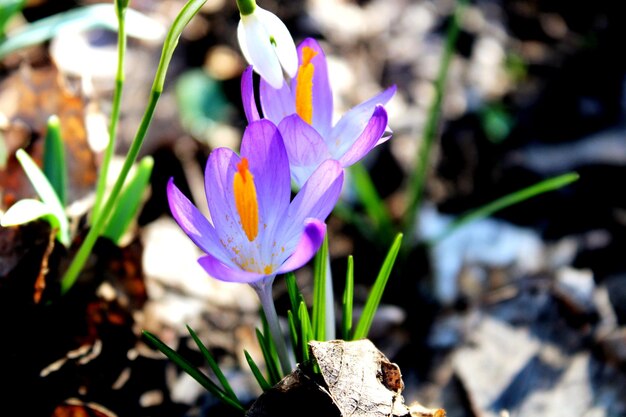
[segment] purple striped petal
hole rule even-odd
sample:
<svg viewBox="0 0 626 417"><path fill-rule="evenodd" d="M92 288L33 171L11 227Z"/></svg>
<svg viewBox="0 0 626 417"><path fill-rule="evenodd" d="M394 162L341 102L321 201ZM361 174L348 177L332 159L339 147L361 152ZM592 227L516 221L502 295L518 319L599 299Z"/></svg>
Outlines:
<svg viewBox="0 0 626 417"><path fill-rule="evenodd" d="M304 226L304 230L300 239L292 255L278 268L277 273L284 273L292 271L299 268L308 262L315 254L321 245L323 241L326 230L326 226L323 221L316 219L307 219Z"/></svg>
<svg viewBox="0 0 626 417"><path fill-rule="evenodd" d="M231 150L227 148L219 148L211 152L205 170L205 189L207 200L213 223L221 242L230 248L235 247L240 251L240 245L245 245L249 242L244 232L239 223L239 215L235 206L233 184L234 175L237 170L236 164L240 162L240 157Z"/></svg>
<svg viewBox="0 0 626 417"><path fill-rule="evenodd" d="M373 114L377 104L385 104L392 98L396 91L396 87L392 86L381 93L366 101L354 107L346 113L342 117L332 130L329 136L324 136L331 153L336 159L340 158L352 145L363 131Z"/></svg>
<svg viewBox="0 0 626 417"><path fill-rule="evenodd" d="M310 61L314 68L312 83L312 126L324 137L329 134L332 127L333 103L332 93L328 77L328 72L326 58L324 53L317 41L311 38L307 38L298 45L298 54L299 64L302 64L304 48L309 48L315 51L316 56ZM292 82L292 90L294 103L297 84L297 75Z"/></svg>
<svg viewBox="0 0 626 417"><path fill-rule="evenodd" d="M175 185L171 177L167 185L167 195L170 209L174 218L182 229L198 247L207 253L211 253L222 262L228 265L234 265L230 260L230 256L221 243L216 231L212 225Z"/></svg>
<svg viewBox="0 0 626 417"><path fill-rule="evenodd" d="M261 78L259 87L261 107L263 112L264 117L270 120L275 124L279 124L283 118L296 112L295 107L295 103L290 88L284 81L280 89L273 88L268 82Z"/></svg>
<svg viewBox="0 0 626 417"><path fill-rule="evenodd" d="M266 119L251 123L245 130L241 146L241 156L248 159L250 171L254 177L259 209L259 215L264 224L263 233L267 239L272 239L275 228L280 222L289 205L291 192L289 162L283 141L277 127L271 122ZM272 250L271 244L262 239L261 246L263 252Z"/></svg>
<svg viewBox="0 0 626 417"><path fill-rule="evenodd" d="M306 218L314 218L324 221L334 207L339 197L343 183L343 170L338 161L328 159L325 161L316 169L290 204L285 220L282 224L282 227L277 234L277 240L284 242L293 244L294 239L298 240L301 232L301 226ZM285 243L285 247L290 246Z"/></svg>
<svg viewBox="0 0 626 417"><path fill-rule="evenodd" d="M253 66L248 66L243 73L241 77L241 91L243 107L248 123L255 121L260 119L260 118L254 95L253 72Z"/></svg>
<svg viewBox="0 0 626 417"><path fill-rule="evenodd" d="M198 259L198 263L202 266L209 275L219 280L228 282L247 283L251 283L259 281L268 276L262 274L246 271L237 267L232 268L226 265L216 258L209 254Z"/></svg>
<svg viewBox="0 0 626 417"><path fill-rule="evenodd" d="M322 137L315 129L304 121L296 114L284 118L278 127L283 138L288 158L292 176L297 185L301 187L323 160L332 158Z"/></svg>
<svg viewBox="0 0 626 417"><path fill-rule="evenodd" d="M376 105L374 112L367 125L361 134L347 151L346 153L339 158L339 161L343 167L349 166L361 160L371 149L375 147L384 133L386 128L388 119L386 111L382 105Z"/></svg>

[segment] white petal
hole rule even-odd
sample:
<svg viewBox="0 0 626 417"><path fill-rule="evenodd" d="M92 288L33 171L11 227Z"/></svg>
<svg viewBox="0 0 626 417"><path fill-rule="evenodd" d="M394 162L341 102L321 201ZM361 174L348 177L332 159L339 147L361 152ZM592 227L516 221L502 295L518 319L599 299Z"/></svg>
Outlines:
<svg viewBox="0 0 626 417"><path fill-rule="evenodd" d="M298 59L296 47L290 33L285 25L277 16L270 12L257 6L256 12L260 21L262 22L268 32L275 39L275 50L279 60L286 73L292 78L295 76L298 68Z"/></svg>
<svg viewBox="0 0 626 417"><path fill-rule="evenodd" d="M256 72L275 88L281 88L283 81L283 74L282 69L274 48L270 41L270 35L258 17L256 11L258 10L258 6L254 13L250 15L241 17L241 24L243 28L243 43L240 36L240 45L244 43L248 54L247 58Z"/></svg>
<svg viewBox="0 0 626 417"><path fill-rule="evenodd" d="M243 23L240 19L237 30L237 35L240 48L244 57L249 64L253 64L250 56L246 42L245 31L243 24Z"/></svg>

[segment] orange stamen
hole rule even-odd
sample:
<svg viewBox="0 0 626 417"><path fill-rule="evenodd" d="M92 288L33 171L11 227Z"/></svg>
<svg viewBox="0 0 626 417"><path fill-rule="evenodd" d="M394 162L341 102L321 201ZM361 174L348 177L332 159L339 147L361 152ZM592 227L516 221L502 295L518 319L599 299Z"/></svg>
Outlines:
<svg viewBox="0 0 626 417"><path fill-rule="evenodd" d="M258 204L256 190L254 183L254 179L248 168L248 162L245 156L237 166L238 171L234 175L233 185L236 208L240 218L241 225L249 241L253 241L256 237L258 233L258 226L259 222L258 213Z"/></svg>
<svg viewBox="0 0 626 417"><path fill-rule="evenodd" d="M305 121L310 124L312 123L313 105L312 101L313 97L313 84L314 66L311 60L318 54L315 50L309 47L304 47L302 50L302 62L299 67L297 75L296 98L296 113Z"/></svg>

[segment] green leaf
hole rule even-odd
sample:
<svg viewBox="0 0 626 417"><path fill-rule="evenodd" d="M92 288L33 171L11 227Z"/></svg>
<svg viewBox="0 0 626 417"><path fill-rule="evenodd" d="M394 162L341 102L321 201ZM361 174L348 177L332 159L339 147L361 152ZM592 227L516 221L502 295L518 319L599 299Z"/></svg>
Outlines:
<svg viewBox="0 0 626 417"><path fill-rule="evenodd" d="M49 206L38 200L30 199L22 199L13 204L5 213L0 220L0 226L6 227L20 225L33 221L40 218L45 218L50 223L53 228L59 228L59 222L52 212Z"/></svg>
<svg viewBox="0 0 626 417"><path fill-rule="evenodd" d="M152 156L145 156L140 162L134 175L125 186L120 194L119 199L103 233L104 236L119 244L124 234L137 214L147 186L149 182L154 163Z"/></svg>
<svg viewBox="0 0 626 417"><path fill-rule="evenodd" d="M5 28L10 19L15 15L22 10L27 0L2 0L2 2L0 5L0 39L4 38L5 32Z"/></svg>
<svg viewBox="0 0 626 417"><path fill-rule="evenodd" d="M188 331L204 357L210 367L221 384L223 388L225 393L234 401L240 403L235 393L232 389L225 376L219 367L219 366L209 351L199 338L195 332L190 326L186 325Z"/></svg>
<svg viewBox="0 0 626 417"><path fill-rule="evenodd" d="M221 401L242 412L246 412L242 405L227 396L225 392L221 389L202 372L193 365L186 359L180 355L164 343L156 336L144 329L142 332L149 342L159 350L184 371L193 378L208 391L217 397Z"/></svg>
<svg viewBox="0 0 626 417"><path fill-rule="evenodd" d="M48 120L47 125L47 129L44 146L43 159L43 171L56 193L62 205L65 206L67 202L67 168L63 141L61 136L59 119L56 115L52 115Z"/></svg>
<svg viewBox="0 0 626 417"><path fill-rule="evenodd" d="M288 310L287 315L289 328L289 332L291 343L295 357L297 362L301 361L300 355L300 351L298 347L299 337L299 330L298 332L299 325L295 324L297 319L292 310Z"/></svg>
<svg viewBox="0 0 626 417"><path fill-rule="evenodd" d="M96 4L74 9L38 20L8 34L4 41L0 42L0 60L8 54L29 46L36 45L48 41L64 30L82 31L101 28L117 32L117 18L113 4ZM153 40L161 39L164 33L163 27L152 19L132 9L127 9L126 21L129 35L140 39Z"/></svg>
<svg viewBox="0 0 626 417"><path fill-rule="evenodd" d="M301 297L302 299L302 295L297 285L295 274L292 272L288 272L290 273L285 274L285 279L287 290L289 297L292 311L297 312L298 307Z"/></svg>
<svg viewBox="0 0 626 417"><path fill-rule="evenodd" d="M328 248L328 234L326 234L321 247L318 251L315 257L314 272L314 294L312 310L312 327L314 340L325 341L326 321L326 280Z"/></svg>
<svg viewBox="0 0 626 417"><path fill-rule="evenodd" d="M280 381L280 375L278 355L276 354L274 348L274 353L272 356L272 350L270 345L271 341L271 337L264 337L263 333L258 329L256 329L256 333L257 339L263 354L270 382L273 385Z"/></svg>
<svg viewBox="0 0 626 417"><path fill-rule="evenodd" d="M356 328L353 339L357 340L367 337L376 312L380 302L389 277L402 243L402 234L398 234L392 244L377 276L376 280L367 300L361 317Z"/></svg>
<svg viewBox="0 0 626 417"><path fill-rule="evenodd" d="M69 228L69 223L62 205L57 195L49 181L37 165L23 149L19 149L16 153L16 157L20 163L35 190L43 202L48 208L50 212L58 221L58 227L57 238L61 243L67 247L70 243Z"/></svg>
<svg viewBox="0 0 626 417"><path fill-rule="evenodd" d="M301 345L300 344L303 362L309 361L308 342L313 340L313 333L307 308L305 303L301 302L298 309L298 314L301 325L301 331L300 335Z"/></svg>
<svg viewBox="0 0 626 417"><path fill-rule="evenodd" d="M346 281L342 303L342 338L347 341L351 339L353 315L353 303L354 281L354 263L352 255L349 255L347 263Z"/></svg>
<svg viewBox="0 0 626 417"><path fill-rule="evenodd" d="M244 350L244 354L247 362L257 382L263 391L267 391L272 387L263 376L260 370L248 352L248 351Z"/></svg>
<svg viewBox="0 0 626 417"><path fill-rule="evenodd" d="M461 227L471 222L485 218L503 209L534 197L541 194L559 189L578 180L580 176L576 173L572 172L545 180L502 197L476 209L470 211L462 215L455 220L438 236L427 243L433 245L441 241L453 233Z"/></svg>
<svg viewBox="0 0 626 417"><path fill-rule="evenodd" d="M453 15L448 26L446 36L444 48L440 58L438 74L434 84L435 92L433 100L429 109L420 144L417 149L415 168L410 174L406 191L406 197L407 203L404 215L403 224L404 230L407 236L406 242L407 246L413 244L418 216L424 193L424 188L430 168L431 152L439 127L442 111L443 98L445 94L446 83L450 66L460 32L460 25L469 0L457 0Z"/></svg>
<svg viewBox="0 0 626 417"><path fill-rule="evenodd" d="M367 214L374 226L378 237L377 241L382 241L381 243L386 244L390 241L393 235L393 224L388 210L384 202L380 197L373 183L369 173L362 163L353 164L349 169L350 177L353 182L355 191Z"/></svg>

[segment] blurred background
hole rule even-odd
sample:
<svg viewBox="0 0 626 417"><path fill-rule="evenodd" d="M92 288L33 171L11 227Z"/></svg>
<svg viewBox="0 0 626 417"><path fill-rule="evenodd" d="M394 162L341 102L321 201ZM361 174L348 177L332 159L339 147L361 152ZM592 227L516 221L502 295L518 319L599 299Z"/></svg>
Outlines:
<svg viewBox="0 0 626 417"><path fill-rule="evenodd" d="M626 70L623 58L626 18L618 1L573 2L550 0L478 0L469 2L461 18L424 185L424 196L389 282L370 339L403 370L405 402L445 408L449 416L626 416L626 193L621 189L626 175ZM209 0L184 32L168 73L165 90L141 154L155 158L150 190L137 222L121 248L100 241L91 270L82 278L73 300L43 318L31 308L32 282L18 277L38 275L46 242L40 224L0 233L0 315L3 345L11 354L1 361L17 396L34 390L38 404L23 404L34 415L79 415L80 409L105 416L151 416L234 415L140 338L140 329L150 330L200 366L202 357L186 333L185 323L194 328L218 359L241 399L253 400L259 393L243 356L243 349L262 358L254 335L258 306L254 293L246 286L222 283L208 277L196 262L199 252L170 217L164 186L170 178L201 207L205 203L202 175L210 150L223 145L237 149L246 122L240 99L240 75L246 65L235 41L239 15L234 0ZM398 92L386 107L393 136L363 162L391 218L391 231L400 231L427 119L437 92L435 84L456 3L452 0L266 0L258 4L280 16L297 42L309 36L319 40L327 56L337 115L395 83ZM33 193L12 154L21 147L40 159L45 121L52 112L60 115L70 164L70 208L77 219L86 212L106 138L116 66L116 33L100 27L81 28L77 25L57 32L51 40L3 55L0 64L0 209ZM144 17L129 24L127 71L120 123L119 156L128 148L144 110L166 29L184 4L178 0L131 0L130 5ZM328 218L335 294L342 294L347 255L355 255L355 304L362 305L391 241L388 233L373 221L356 196L353 180L345 189L345 208ZM462 227L444 238L437 238L458 216L536 182L574 171L581 179L565 187L533 198ZM96 1L28 0L21 14L8 21L6 35L54 14L75 11ZM278 313L284 315L289 304L283 280L278 279L275 286ZM49 280L54 281L64 267L63 253L51 254ZM311 295L311 271L307 267L296 274L304 294ZM85 14L80 21L107 17Z"/></svg>

